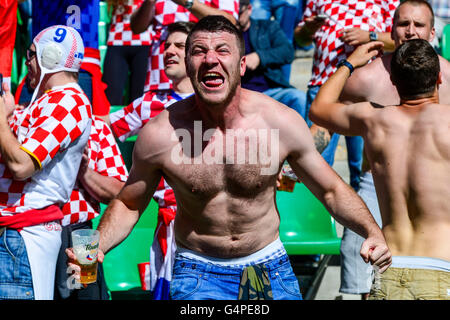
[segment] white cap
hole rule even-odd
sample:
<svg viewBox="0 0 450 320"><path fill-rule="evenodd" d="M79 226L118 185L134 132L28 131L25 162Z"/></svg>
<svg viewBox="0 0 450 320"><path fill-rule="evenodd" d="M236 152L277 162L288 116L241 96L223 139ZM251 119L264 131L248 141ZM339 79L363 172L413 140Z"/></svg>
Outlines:
<svg viewBox="0 0 450 320"><path fill-rule="evenodd" d="M84 55L84 48L83 41L79 33L74 28L62 25L54 25L43 30L32 40L36 48L36 56L38 64L41 69L41 77L39 83L34 92L31 102L33 102L41 84L43 77L47 74L63 71L78 72L82 63Z"/></svg>

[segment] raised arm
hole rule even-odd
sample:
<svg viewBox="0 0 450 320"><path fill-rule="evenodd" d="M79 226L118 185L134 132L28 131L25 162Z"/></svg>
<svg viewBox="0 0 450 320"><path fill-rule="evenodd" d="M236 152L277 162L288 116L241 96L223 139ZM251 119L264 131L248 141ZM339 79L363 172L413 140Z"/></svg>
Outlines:
<svg viewBox="0 0 450 320"><path fill-rule="evenodd" d="M132 31L136 34L144 32L148 27L154 17L154 9L156 0L145 0L139 8L132 14L130 24ZM189 10L193 15L199 19L209 15L221 15L225 17L229 20L234 24L236 24L236 19L230 14L222 10L215 8L209 6L197 0L194 0L192 6ZM185 6L187 2L186 0L170 0L181 6Z"/></svg>
<svg viewBox="0 0 450 320"><path fill-rule="evenodd" d="M192 6L189 10L193 15L199 19L211 15L221 15L228 19L229 20L234 24L236 24L236 20L233 16L226 12L222 10L215 8L209 6L197 0L194 0ZM174 2L178 4L178 5L185 6L187 1L185 0L171 0ZM226 0L229 1L233 1L231 0Z"/></svg>
<svg viewBox="0 0 450 320"><path fill-rule="evenodd" d="M105 253L121 243L129 234L146 208L153 195L162 176L159 166L152 155L159 153L156 149L158 146L151 137L158 137L154 128L150 126L145 126L140 132L134 147L133 156L133 164L127 181L117 197L111 201L101 219L98 229L100 232L100 249Z"/></svg>
<svg viewBox="0 0 450 320"><path fill-rule="evenodd" d="M366 102L348 105L339 102L340 96L346 82L351 73L349 67L342 66L322 85L315 99L312 103L310 113L310 117L313 122L334 132L346 135L362 135L364 130L364 124L363 120L370 115L371 105ZM354 68L364 66L370 59L378 54L378 49L382 47L382 42L372 42L359 46L347 60Z"/></svg>
<svg viewBox="0 0 450 320"><path fill-rule="evenodd" d="M154 7L157 0L144 0L143 2L136 11L132 13L130 20L130 26L133 33L138 34L144 32L149 26L154 16Z"/></svg>
<svg viewBox="0 0 450 320"><path fill-rule="evenodd" d="M305 185L324 205L333 217L340 223L356 232L366 239L361 248L360 253L364 260L380 267L381 273L391 264L391 255L387 246L381 230L361 198L356 194L352 188L341 179L333 169L329 166L316 149L306 124L300 117L291 116L289 126L289 132L286 134L288 147L290 151L287 160L298 177Z"/></svg>

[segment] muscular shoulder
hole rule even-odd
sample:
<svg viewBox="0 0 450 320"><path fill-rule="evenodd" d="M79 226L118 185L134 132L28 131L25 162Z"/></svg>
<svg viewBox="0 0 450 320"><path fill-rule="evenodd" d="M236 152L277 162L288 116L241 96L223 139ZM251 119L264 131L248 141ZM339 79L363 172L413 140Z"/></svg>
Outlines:
<svg viewBox="0 0 450 320"><path fill-rule="evenodd" d="M272 98L264 94L254 91L242 89L242 105L245 106L245 111L249 114L253 113L257 113L271 126L280 126L284 123L289 122L292 118L297 116L301 118L297 112L283 104Z"/></svg>
<svg viewBox="0 0 450 320"><path fill-rule="evenodd" d="M142 128L139 132L134 148L133 161L135 161L135 158L154 164L160 163L161 159L168 150L172 142L173 128L170 124L168 111L164 110L157 116L149 120Z"/></svg>
<svg viewBox="0 0 450 320"><path fill-rule="evenodd" d="M346 82L342 93L340 99L343 102L352 103L372 100L382 86L391 84L388 70L386 64L386 57L378 58L363 67L356 69Z"/></svg>

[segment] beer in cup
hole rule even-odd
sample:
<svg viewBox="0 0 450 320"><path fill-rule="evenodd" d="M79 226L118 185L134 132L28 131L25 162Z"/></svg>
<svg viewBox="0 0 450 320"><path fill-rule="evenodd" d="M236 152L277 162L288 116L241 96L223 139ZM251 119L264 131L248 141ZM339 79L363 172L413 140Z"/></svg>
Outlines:
<svg viewBox="0 0 450 320"><path fill-rule="evenodd" d="M97 259L99 243L99 231L91 229L80 229L72 232L71 237L72 235L73 251L77 260L77 262L81 269L80 280L80 284L87 284L91 283L96 282L97 278Z"/></svg>
<svg viewBox="0 0 450 320"><path fill-rule="evenodd" d="M281 191L293 192L295 185L295 184L298 180L298 179L289 164L285 161L282 167L281 174L280 186L277 188L280 192Z"/></svg>

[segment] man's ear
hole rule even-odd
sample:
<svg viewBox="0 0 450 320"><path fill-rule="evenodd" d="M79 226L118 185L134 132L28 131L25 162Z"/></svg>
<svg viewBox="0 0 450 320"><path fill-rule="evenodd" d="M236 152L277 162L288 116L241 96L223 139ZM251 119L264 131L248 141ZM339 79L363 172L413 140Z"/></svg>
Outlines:
<svg viewBox="0 0 450 320"><path fill-rule="evenodd" d="M442 83L442 73L443 72L439 71L437 81L437 85L443 84Z"/></svg>
<svg viewBox="0 0 450 320"><path fill-rule="evenodd" d="M246 70L246 57L245 55L241 58L240 63L240 74L242 78L245 74Z"/></svg>
<svg viewBox="0 0 450 320"><path fill-rule="evenodd" d="M435 27L434 26L431 30L429 40L430 43L434 40L436 33Z"/></svg>

